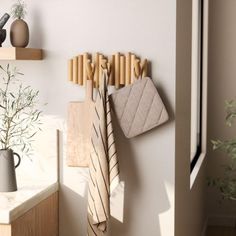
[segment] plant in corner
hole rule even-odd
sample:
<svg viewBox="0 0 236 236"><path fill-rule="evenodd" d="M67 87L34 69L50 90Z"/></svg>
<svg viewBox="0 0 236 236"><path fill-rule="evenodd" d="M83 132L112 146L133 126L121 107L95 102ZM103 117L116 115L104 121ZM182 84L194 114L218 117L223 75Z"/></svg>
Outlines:
<svg viewBox="0 0 236 236"><path fill-rule="evenodd" d="M21 0L17 0L17 2L12 6L11 11L11 15L13 19L15 19L11 26L10 33L10 40L13 47L23 47L23 48L27 46L29 42L29 29L27 24L24 20L25 17L27 13L26 8L26 4Z"/></svg>
<svg viewBox="0 0 236 236"><path fill-rule="evenodd" d="M20 150L22 154L29 155L31 154L32 144L35 134L40 130L40 123L41 111L37 108L39 92L33 90L30 86L24 87L16 77L22 74L15 68L12 70L8 64L6 68L0 67L2 74L2 78L0 90L0 191L8 192L17 190L15 173L15 169L20 163L20 156L12 150ZM18 156L18 164L14 167L14 155Z"/></svg>
<svg viewBox="0 0 236 236"><path fill-rule="evenodd" d="M229 164L224 166L224 172L223 176L215 179L209 179L208 184L210 186L217 187L219 190L224 200L225 199L232 200L236 200L236 138L231 139L223 141L219 140L216 140L212 141L214 151L215 150L220 150L226 153L229 158ZM236 101L228 101L230 102L226 102L226 110L227 114L226 119L226 124L230 127L232 126L233 122L236 117Z"/></svg>

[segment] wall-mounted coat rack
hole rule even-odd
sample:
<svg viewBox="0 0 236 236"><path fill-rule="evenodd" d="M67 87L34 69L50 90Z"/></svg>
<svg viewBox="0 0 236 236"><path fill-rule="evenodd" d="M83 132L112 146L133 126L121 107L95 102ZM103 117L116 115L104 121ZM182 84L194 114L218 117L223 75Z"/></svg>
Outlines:
<svg viewBox="0 0 236 236"><path fill-rule="evenodd" d="M134 78L144 77L148 76L148 59L141 60L141 58L132 53L128 53L124 54L118 52L110 56L106 56L100 53L96 53L93 55L86 53L74 57L68 61L68 80L74 83L82 86L86 84L86 80L93 80L94 82L93 84L95 88L98 88L99 84L102 74L102 68L107 68L109 72L109 85L115 86L118 90L122 85L123 87L132 83Z"/></svg>

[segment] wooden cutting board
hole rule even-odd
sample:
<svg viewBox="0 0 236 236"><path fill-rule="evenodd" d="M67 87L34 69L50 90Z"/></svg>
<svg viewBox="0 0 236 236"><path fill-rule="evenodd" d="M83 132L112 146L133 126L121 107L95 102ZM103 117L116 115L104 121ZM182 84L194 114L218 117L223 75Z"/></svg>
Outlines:
<svg viewBox="0 0 236 236"><path fill-rule="evenodd" d="M93 115L95 104L93 100L93 80L87 80L85 102L80 102L78 101L69 103L68 111L68 115L67 126L68 127L67 134L67 165L74 167L88 167L89 160L90 154L90 145Z"/></svg>

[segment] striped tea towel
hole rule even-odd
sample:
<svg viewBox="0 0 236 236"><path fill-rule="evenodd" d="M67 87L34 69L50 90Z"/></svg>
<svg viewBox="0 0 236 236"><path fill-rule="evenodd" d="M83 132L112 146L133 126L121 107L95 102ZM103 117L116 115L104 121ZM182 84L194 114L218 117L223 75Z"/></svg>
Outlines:
<svg viewBox="0 0 236 236"><path fill-rule="evenodd" d="M108 221L110 214L110 195L114 189L119 183L119 173L114 136L113 131L107 87L108 74L106 69L104 70L98 93L95 105L95 109L93 123L92 127L91 148L89 171L90 173L88 200L88 236L96 236L104 235L107 229Z"/></svg>

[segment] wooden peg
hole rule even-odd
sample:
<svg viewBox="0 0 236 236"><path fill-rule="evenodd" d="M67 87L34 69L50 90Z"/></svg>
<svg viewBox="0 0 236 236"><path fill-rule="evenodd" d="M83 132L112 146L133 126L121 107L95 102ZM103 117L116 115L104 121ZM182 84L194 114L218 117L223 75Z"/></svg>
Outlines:
<svg viewBox="0 0 236 236"><path fill-rule="evenodd" d="M120 54L119 52L115 54L115 88L118 89L119 89L120 85Z"/></svg>
<svg viewBox="0 0 236 236"><path fill-rule="evenodd" d="M110 63L109 63L107 58L105 58L102 60L101 67L102 65L102 70L106 69L107 70L107 74L110 79L111 71L112 68Z"/></svg>
<svg viewBox="0 0 236 236"><path fill-rule="evenodd" d="M110 59L110 62L109 62L111 69L110 67L110 72L109 83L107 84L111 85L115 85L115 55L112 55Z"/></svg>
<svg viewBox="0 0 236 236"><path fill-rule="evenodd" d="M99 56L99 85L102 78L102 66L101 68L102 64L102 61L104 56L101 54Z"/></svg>
<svg viewBox="0 0 236 236"><path fill-rule="evenodd" d="M107 69L109 79L111 75L111 72L112 68L110 63L108 61L107 64Z"/></svg>
<svg viewBox="0 0 236 236"><path fill-rule="evenodd" d="M69 81L73 81L73 59L69 59L71 60L68 60L68 79Z"/></svg>
<svg viewBox="0 0 236 236"><path fill-rule="evenodd" d="M146 58L141 64L141 69L142 73L141 77L143 78L148 76L148 62Z"/></svg>
<svg viewBox="0 0 236 236"><path fill-rule="evenodd" d="M78 58L78 83L79 85L83 85L83 55L79 55Z"/></svg>
<svg viewBox="0 0 236 236"><path fill-rule="evenodd" d="M107 58L103 58L101 61L101 65L103 69L107 69L107 62L108 62Z"/></svg>
<svg viewBox="0 0 236 236"><path fill-rule="evenodd" d="M134 76L135 78L134 73L134 64L136 57L134 54L131 54L131 83L135 82L134 81Z"/></svg>
<svg viewBox="0 0 236 236"><path fill-rule="evenodd" d="M127 53L125 61L125 85L126 85L130 84L131 78L131 53L129 53L131 52Z"/></svg>
<svg viewBox="0 0 236 236"><path fill-rule="evenodd" d="M99 82L102 76L102 66L108 70L109 81L108 82L109 85L115 85L117 90L121 85L128 85L132 83L135 79L140 78L146 77L148 74L148 63L149 63L147 59L141 60L134 54L129 52L123 56L118 52L110 57L105 57L101 53L95 53L93 58L87 53L74 57L68 61L68 80L76 84L82 85L86 85L86 81L89 79L94 79L93 80L94 87L99 88ZM88 61L90 58L94 61L89 61L90 65L89 69L87 66ZM93 74L93 78L92 78L91 69Z"/></svg>
<svg viewBox="0 0 236 236"><path fill-rule="evenodd" d="M120 58L120 85L125 85L125 56L121 55Z"/></svg>
<svg viewBox="0 0 236 236"><path fill-rule="evenodd" d="M134 66L134 76L137 80L138 79L141 77L141 72L140 59L135 59Z"/></svg>
<svg viewBox="0 0 236 236"><path fill-rule="evenodd" d="M95 67L93 63L91 63L91 59L90 61L88 58L86 67L87 79L89 80L93 80L94 78Z"/></svg>
<svg viewBox="0 0 236 236"><path fill-rule="evenodd" d="M78 84L78 57L77 56L73 58L73 82L74 84Z"/></svg>
<svg viewBox="0 0 236 236"><path fill-rule="evenodd" d="M84 53L83 56L83 84L86 85L87 76L86 69L88 57L88 53Z"/></svg>
<svg viewBox="0 0 236 236"><path fill-rule="evenodd" d="M108 82L109 82L109 78L110 74L109 70L111 69L110 64L109 62L108 64L108 59L107 58L103 58L101 64L102 71L106 70L108 78Z"/></svg>
<svg viewBox="0 0 236 236"><path fill-rule="evenodd" d="M99 86L99 53L96 53L95 56L95 73L94 77L95 83L95 88L98 88Z"/></svg>

